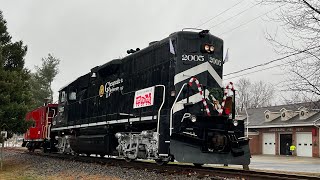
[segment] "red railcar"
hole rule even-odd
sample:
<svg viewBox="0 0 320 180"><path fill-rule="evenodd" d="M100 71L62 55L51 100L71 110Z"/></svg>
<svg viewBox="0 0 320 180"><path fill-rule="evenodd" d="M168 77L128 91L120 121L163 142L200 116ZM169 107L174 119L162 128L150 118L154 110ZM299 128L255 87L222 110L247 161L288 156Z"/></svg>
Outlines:
<svg viewBox="0 0 320 180"><path fill-rule="evenodd" d="M42 147L47 143L50 138L50 132L52 120L55 115L56 115L58 106L57 104L47 104L47 105L40 107L37 108L27 113L25 119L27 121L33 121L32 125L27 131L24 135L24 141L23 146L26 146L30 151L34 151L34 149L38 149Z"/></svg>

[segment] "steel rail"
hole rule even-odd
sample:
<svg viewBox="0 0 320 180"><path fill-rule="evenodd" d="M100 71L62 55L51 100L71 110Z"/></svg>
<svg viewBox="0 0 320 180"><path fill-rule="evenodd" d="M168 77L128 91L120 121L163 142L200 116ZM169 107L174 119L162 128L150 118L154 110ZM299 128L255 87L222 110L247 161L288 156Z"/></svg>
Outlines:
<svg viewBox="0 0 320 180"><path fill-rule="evenodd" d="M302 174L288 174L292 172L282 173L269 171L255 170L246 170L230 168L216 167L196 167L192 165L188 164L170 163L166 165L160 166L154 163L146 161L133 161L129 163L125 161L121 158L108 158L81 156L74 156L62 154L52 153L41 153L26 153L28 154L38 156L42 156L50 158L55 158L63 160L72 161L77 161L85 163L96 163L104 165L120 166L121 167L126 168L143 169L149 171L153 171L157 173L161 173L169 175L181 175L196 176L200 178L206 177L215 179L218 178L236 178L243 179L266 180L275 180L279 179L292 180L320 180L320 176L314 176Z"/></svg>

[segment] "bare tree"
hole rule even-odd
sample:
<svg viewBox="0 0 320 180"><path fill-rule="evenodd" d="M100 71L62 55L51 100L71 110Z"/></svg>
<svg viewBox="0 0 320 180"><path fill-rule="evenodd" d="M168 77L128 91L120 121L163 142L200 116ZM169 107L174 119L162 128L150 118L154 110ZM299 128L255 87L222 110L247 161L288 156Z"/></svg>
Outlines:
<svg viewBox="0 0 320 180"><path fill-rule="evenodd" d="M256 108L261 107L270 106L273 99L275 89L274 91L274 89L272 85L264 83L265 82L259 81L254 83L253 82L251 93L251 98L250 107L252 108Z"/></svg>
<svg viewBox="0 0 320 180"><path fill-rule="evenodd" d="M273 86L269 84L267 84L262 81L260 81L252 83L247 79L246 78L242 78L235 84L236 86L237 94L236 99L239 111L243 111L245 107L246 108L255 108L269 106L271 105L274 95L275 90Z"/></svg>
<svg viewBox="0 0 320 180"><path fill-rule="evenodd" d="M250 105L250 100L251 96L250 91L251 83L248 79L244 78L241 78L236 84L237 95L236 96L237 105L240 111L242 111L245 109L243 108L248 108Z"/></svg>
<svg viewBox="0 0 320 180"><path fill-rule="evenodd" d="M286 68L290 74L286 86L287 90L298 93L302 96L307 96L315 100L319 100L320 96L320 35L319 37L320 29L320 0L259 0L269 4L275 4L281 6L281 10L273 20L276 20L281 23L284 31L281 38L280 38L278 34L273 35L267 34L267 38L274 46L277 53L284 55L290 55L294 54L293 58L288 59L288 65ZM289 39L283 40L283 34Z"/></svg>

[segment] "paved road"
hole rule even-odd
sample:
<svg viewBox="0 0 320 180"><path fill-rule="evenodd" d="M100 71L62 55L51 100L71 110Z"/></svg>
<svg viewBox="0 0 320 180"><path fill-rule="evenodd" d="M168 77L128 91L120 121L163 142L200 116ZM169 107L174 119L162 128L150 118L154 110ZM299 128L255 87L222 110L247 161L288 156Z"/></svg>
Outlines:
<svg viewBox="0 0 320 180"><path fill-rule="evenodd" d="M293 156L283 156L253 155L251 159L250 169L265 170L286 171L291 172L295 172L318 173L320 177L320 158L299 157Z"/></svg>
<svg viewBox="0 0 320 180"><path fill-rule="evenodd" d="M251 164L249 165L250 169L254 170L271 171L276 171L292 173L300 173L311 174L315 175L320 176L320 158L299 157L293 156L283 156L261 155L253 155L251 159ZM229 168L242 168L242 166L236 165L229 165ZM221 167L221 165L207 165L205 166L210 166Z"/></svg>

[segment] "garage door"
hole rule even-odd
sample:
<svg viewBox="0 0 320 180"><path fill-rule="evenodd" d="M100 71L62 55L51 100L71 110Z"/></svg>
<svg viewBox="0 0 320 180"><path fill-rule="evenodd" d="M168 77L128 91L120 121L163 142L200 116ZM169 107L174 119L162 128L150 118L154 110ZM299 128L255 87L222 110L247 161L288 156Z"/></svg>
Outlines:
<svg viewBox="0 0 320 180"><path fill-rule="evenodd" d="M275 134L273 133L263 133L263 154L268 154L275 155Z"/></svg>
<svg viewBox="0 0 320 180"><path fill-rule="evenodd" d="M297 142L296 145L296 150L297 156L298 156L312 157L312 133L306 132L302 133L298 132L300 133L296 133Z"/></svg>

